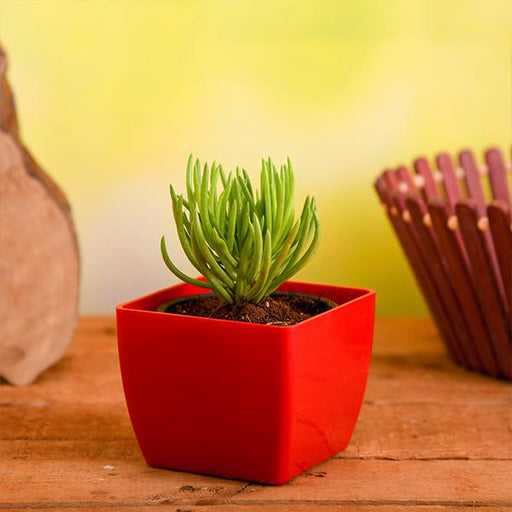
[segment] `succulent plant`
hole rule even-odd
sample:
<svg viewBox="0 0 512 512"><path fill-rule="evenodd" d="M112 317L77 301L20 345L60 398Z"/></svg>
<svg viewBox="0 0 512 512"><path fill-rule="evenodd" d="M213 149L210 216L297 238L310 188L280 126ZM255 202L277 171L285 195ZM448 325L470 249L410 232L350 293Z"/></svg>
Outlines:
<svg viewBox="0 0 512 512"><path fill-rule="evenodd" d="M190 154L187 165L186 180L186 196L177 194L171 185L170 192L174 217L180 242L186 255L195 268L203 275L206 281L198 280L185 274L170 259L166 246L165 237L161 237L161 252L165 263L171 272L183 281L199 287L211 289L223 302L240 304L244 301L256 303L273 292L285 281L289 279L309 261L319 242L320 226L314 198L307 196L300 217L295 221L294 208L294 176L290 159L278 171L270 159L262 161L260 190L254 191L247 172L238 168L234 173L226 173L221 166L215 162L202 168L200 162Z"/></svg>

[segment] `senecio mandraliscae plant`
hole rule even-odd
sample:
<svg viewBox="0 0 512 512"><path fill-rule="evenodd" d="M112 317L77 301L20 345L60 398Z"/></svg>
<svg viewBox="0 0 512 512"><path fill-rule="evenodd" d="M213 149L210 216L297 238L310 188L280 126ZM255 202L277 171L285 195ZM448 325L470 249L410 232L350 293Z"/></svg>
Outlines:
<svg viewBox="0 0 512 512"><path fill-rule="evenodd" d="M161 252L165 263L171 272L183 281L199 287L211 289L223 302L240 304L244 301L256 303L273 292L307 263L318 245L320 228L315 199L308 196L304 203L300 217L295 221L294 208L294 178L292 165L289 159L278 171L270 159L262 161L260 189L254 192L247 171L238 169L233 173L226 173L221 166L215 162L202 168L199 160L190 155L187 166L186 179L186 196L177 194L171 185L170 192L174 217L180 242L186 255L195 268L204 276L205 281L200 281L185 274L171 261L166 247L165 236L161 237Z"/></svg>

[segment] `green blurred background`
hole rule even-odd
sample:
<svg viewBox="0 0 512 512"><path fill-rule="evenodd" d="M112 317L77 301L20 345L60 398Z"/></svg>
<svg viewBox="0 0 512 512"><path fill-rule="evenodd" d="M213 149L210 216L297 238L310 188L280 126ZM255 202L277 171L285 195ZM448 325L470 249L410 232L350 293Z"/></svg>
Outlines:
<svg viewBox="0 0 512 512"><path fill-rule="evenodd" d="M167 186L171 182L182 190L186 158L191 151L202 160L217 160L229 168L240 164L256 177L261 157L270 155L277 164L290 155L298 178L298 201L310 192L317 197L324 233L316 258L298 275L299 279L377 289L379 315L425 315L426 309L400 249L374 194L372 181L384 167L407 163L419 155L433 156L439 150L455 151L468 146L480 152L490 144L511 144L512 4L507 0L278 1L60 1L0 0L0 38L10 58L9 80L15 92L23 136L37 159L69 195L78 229L82 255L82 312L111 314L114 304L175 282L161 261L158 245L160 234L166 233L176 260L190 270L173 236Z"/></svg>

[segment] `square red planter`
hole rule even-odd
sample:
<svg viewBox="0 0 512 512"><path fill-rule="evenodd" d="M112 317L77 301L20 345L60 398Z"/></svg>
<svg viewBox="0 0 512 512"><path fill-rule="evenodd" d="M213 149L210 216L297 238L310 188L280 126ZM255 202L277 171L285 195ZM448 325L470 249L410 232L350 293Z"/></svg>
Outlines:
<svg viewBox="0 0 512 512"><path fill-rule="evenodd" d="M376 294L370 290L291 282L286 282L280 289L326 297L340 304L335 308L290 327L263 325L162 313L153 310L160 304L178 297L206 291L187 284L179 284L117 307L118 345L123 384L129 413L139 445L147 463L152 466L273 484L280 484L344 449L349 442L358 417L366 385L372 346Z"/></svg>

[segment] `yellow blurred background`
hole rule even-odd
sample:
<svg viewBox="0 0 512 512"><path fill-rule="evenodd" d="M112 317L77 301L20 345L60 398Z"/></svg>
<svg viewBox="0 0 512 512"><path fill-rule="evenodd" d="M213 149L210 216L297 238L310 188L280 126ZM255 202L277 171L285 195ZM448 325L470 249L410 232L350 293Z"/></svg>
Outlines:
<svg viewBox="0 0 512 512"><path fill-rule="evenodd" d="M512 5L509 0L373 0L261 1L0 0L0 38L10 58L9 78L15 93L23 137L38 161L65 190L73 207L82 253L81 312L111 314L115 304L177 281L162 264L157 242L165 232L176 260L189 272L172 230L167 184L172 183L182 190L186 158L191 151L203 161L219 160L226 167L243 166L256 178L262 156L271 156L277 164L290 155L299 181L297 203L309 192L317 197L323 228L322 242L314 260L298 275L297 279L377 289L379 315L425 314L427 310L373 190L373 180L384 167L407 163L420 154L432 156L439 150L455 151L468 146L480 152L491 143L508 147L511 141Z"/></svg>

